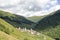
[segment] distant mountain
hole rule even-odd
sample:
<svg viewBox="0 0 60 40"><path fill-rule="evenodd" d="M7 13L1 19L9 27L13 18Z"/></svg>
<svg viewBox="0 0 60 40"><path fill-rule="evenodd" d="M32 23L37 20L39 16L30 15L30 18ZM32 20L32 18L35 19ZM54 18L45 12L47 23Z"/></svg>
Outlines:
<svg viewBox="0 0 60 40"><path fill-rule="evenodd" d="M19 15L12 14L8 12L2 11L0 11L0 18L4 19L5 21L11 24L16 27L20 27L23 28L24 27L29 28L29 29L34 27L36 23L32 22L33 21L28 20L24 17Z"/></svg>
<svg viewBox="0 0 60 40"><path fill-rule="evenodd" d="M33 16L31 17L27 17L27 19L34 22L37 22L46 16Z"/></svg>
<svg viewBox="0 0 60 40"><path fill-rule="evenodd" d="M37 24L34 29L45 34L54 38L59 38L60 40L60 10L56 10L58 11L54 12L40 20Z"/></svg>

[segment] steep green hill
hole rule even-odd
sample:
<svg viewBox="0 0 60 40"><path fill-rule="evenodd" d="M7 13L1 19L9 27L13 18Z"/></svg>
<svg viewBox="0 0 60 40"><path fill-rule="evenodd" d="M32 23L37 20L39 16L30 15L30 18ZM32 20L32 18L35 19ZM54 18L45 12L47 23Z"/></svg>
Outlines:
<svg viewBox="0 0 60 40"><path fill-rule="evenodd" d="M38 31L42 32L42 33L52 37L53 38L59 38L60 40L60 10L59 10L55 12L54 12L40 20L37 25L36 25L34 29ZM52 14L52 15L51 16L51 14Z"/></svg>
<svg viewBox="0 0 60 40"><path fill-rule="evenodd" d="M0 40L19 40L15 38L1 31L0 32Z"/></svg>
<svg viewBox="0 0 60 40"><path fill-rule="evenodd" d="M26 19L25 17L13 14L12 14L8 12L2 11L0 9L0 18L4 19L5 21L10 23L11 24L16 27L20 27L23 28L24 27L29 28L33 28L34 27L36 23L32 22L31 21Z"/></svg>
<svg viewBox="0 0 60 40"><path fill-rule="evenodd" d="M0 35L0 40L6 40L7 39L7 40L11 40L11 39L9 39L10 37L7 36L7 35L13 36L11 38L14 37L17 40L18 39L18 40L44 40L44 35L43 34L40 34L38 37L37 35L33 35L27 32L22 32L11 25L12 25L0 18L0 30L4 32L0 32L1 35ZM46 40L55 40L47 36L45 36L46 37ZM8 37L5 39L5 37ZM5 35L3 36L3 35ZM15 40L13 39L13 40ZM6 33L6 34L5 34ZM2 38L3 38L3 39ZM8 38L8 39L7 38Z"/></svg>
<svg viewBox="0 0 60 40"><path fill-rule="evenodd" d="M37 22L46 16L33 16L31 17L27 17L27 19L34 22Z"/></svg>

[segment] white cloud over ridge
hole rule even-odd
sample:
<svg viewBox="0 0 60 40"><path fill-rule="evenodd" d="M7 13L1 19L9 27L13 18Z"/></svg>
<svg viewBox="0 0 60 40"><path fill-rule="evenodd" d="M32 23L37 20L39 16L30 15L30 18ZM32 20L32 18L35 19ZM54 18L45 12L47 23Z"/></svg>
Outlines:
<svg viewBox="0 0 60 40"><path fill-rule="evenodd" d="M60 5L57 4L58 1L56 0L0 0L0 9L4 10L15 13L16 14L21 15L26 17L35 16L40 16L48 14L53 11L58 10L60 7ZM54 8L55 8L55 9L54 10Z"/></svg>

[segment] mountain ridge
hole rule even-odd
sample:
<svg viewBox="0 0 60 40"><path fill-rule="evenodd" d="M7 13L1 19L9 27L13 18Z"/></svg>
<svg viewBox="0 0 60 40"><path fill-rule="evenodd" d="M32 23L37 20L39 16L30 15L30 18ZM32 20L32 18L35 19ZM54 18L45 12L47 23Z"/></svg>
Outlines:
<svg viewBox="0 0 60 40"><path fill-rule="evenodd" d="M26 26L26 28L30 29L31 28L35 28L33 27L37 24L32 24L35 23L27 20L25 20L25 18L17 15L16 17L14 14L9 14L11 13L7 12L2 11L2 13L0 10L0 31L2 31L2 32L7 34L6 36L8 37L7 35L11 35L10 36L14 37L12 40L16 38L16 40L44 40L44 36L46 39L47 40L54 40L54 39L46 35L40 34L42 35L36 36L38 35L33 35L27 32L22 32L19 30L15 28L21 27L22 28L22 27L25 28ZM0 35L0 38L2 40L2 39L1 37L6 38ZM9 38L7 40L11 40ZM19 24L20 25L17 24L18 22ZM7 39L3 39L4 40L5 40ZM20 17L21 17L21 18L20 19ZM10 22L11 22L11 23L10 24ZM29 23L26 23L27 22ZM26 25L25 26L25 24L26 24ZM29 24L29 25L28 26L28 24ZM21 25L22 25L23 26L21 26ZM30 28L28 28L28 27L29 27ZM3 35L3 34L2 33L2 35ZM5 35L5 34L4 33L4 35Z"/></svg>
<svg viewBox="0 0 60 40"><path fill-rule="evenodd" d="M29 28L33 28L33 27L36 23L33 22L25 18L25 17L13 14L11 14L8 12L0 11L0 18L4 19L5 21L11 24L16 27L23 27L21 28L25 27L31 29ZM24 24L24 25L23 26L23 24ZM31 27L28 27L29 26Z"/></svg>
<svg viewBox="0 0 60 40"><path fill-rule="evenodd" d="M49 15L40 20L37 24L34 29L42 33L52 37L53 38L59 38L60 40L60 33L59 35L60 30L59 32L60 28L60 10L57 10L55 13L54 11L52 15Z"/></svg>

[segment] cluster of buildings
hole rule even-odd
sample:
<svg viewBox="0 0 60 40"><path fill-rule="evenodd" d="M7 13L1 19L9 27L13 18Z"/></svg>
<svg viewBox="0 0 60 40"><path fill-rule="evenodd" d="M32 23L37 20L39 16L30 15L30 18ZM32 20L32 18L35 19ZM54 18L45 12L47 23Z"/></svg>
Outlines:
<svg viewBox="0 0 60 40"><path fill-rule="evenodd" d="M20 28L20 27L16 29L20 30L22 32L28 32L34 35L40 35L40 33L36 31L32 30L34 29L29 29L31 30L24 28Z"/></svg>
<svg viewBox="0 0 60 40"><path fill-rule="evenodd" d="M29 32L31 34L39 36L41 34L39 32L32 30L34 29L29 29L31 30L24 28L20 28L20 27L16 29L20 30L22 32ZM42 36L44 37L44 40L46 40L46 36Z"/></svg>

